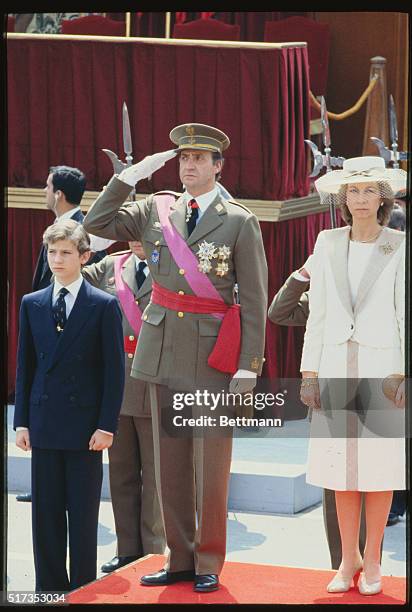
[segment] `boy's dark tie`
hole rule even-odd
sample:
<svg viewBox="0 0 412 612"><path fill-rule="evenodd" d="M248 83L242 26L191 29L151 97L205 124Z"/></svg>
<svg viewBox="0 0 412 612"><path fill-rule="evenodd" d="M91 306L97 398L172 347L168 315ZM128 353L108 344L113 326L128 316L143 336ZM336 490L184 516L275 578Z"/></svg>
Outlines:
<svg viewBox="0 0 412 612"><path fill-rule="evenodd" d="M52 309L53 311L53 316L56 323L56 328L58 332L63 331L65 324L67 320L66 313L66 309L65 296L69 293L67 289L63 287L58 293L58 297Z"/></svg>
<svg viewBox="0 0 412 612"><path fill-rule="evenodd" d="M145 261L140 261L138 265L138 267L136 271L136 279L138 290L141 287L146 278L144 271L147 265Z"/></svg>
<svg viewBox="0 0 412 612"><path fill-rule="evenodd" d="M188 235L189 236L190 236L196 225L199 215L199 206L195 199L191 199L189 203L189 207L191 208L191 214L189 220L187 221Z"/></svg>

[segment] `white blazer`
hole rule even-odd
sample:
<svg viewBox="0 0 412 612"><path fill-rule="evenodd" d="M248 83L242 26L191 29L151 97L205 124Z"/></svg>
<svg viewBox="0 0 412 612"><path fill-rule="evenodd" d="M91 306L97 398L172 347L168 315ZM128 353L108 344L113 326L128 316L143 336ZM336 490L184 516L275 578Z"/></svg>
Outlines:
<svg viewBox="0 0 412 612"><path fill-rule="evenodd" d="M361 280L354 309L352 308L348 277L348 254L350 226L320 232L315 245L309 294L309 317L307 323L301 362L301 371L311 371L318 372L324 345L338 345L346 342L350 339L368 347L387 348L399 348L404 356L405 267L405 233L385 227L376 241L367 267Z"/></svg>

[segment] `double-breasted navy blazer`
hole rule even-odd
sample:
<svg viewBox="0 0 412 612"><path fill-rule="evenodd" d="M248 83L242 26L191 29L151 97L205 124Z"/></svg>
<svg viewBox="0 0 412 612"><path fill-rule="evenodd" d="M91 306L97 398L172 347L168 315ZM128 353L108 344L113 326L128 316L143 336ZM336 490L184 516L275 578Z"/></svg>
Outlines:
<svg viewBox="0 0 412 612"><path fill-rule="evenodd" d="M121 310L115 298L91 285L84 279L63 332L57 333L52 311L52 298L54 283L46 288L24 296L21 304L15 403L14 427L29 427L31 446L54 449L88 449L89 438L96 429L116 433L124 386L124 354Z"/></svg>

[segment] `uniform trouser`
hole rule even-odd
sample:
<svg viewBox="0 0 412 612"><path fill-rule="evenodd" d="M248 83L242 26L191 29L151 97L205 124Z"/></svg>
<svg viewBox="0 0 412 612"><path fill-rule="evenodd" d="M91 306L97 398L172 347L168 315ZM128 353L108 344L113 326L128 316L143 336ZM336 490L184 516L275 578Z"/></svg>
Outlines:
<svg viewBox="0 0 412 612"><path fill-rule="evenodd" d="M72 590L96 579L98 517L102 482L102 451L41 449L32 447L32 527L36 582L36 591L67 591ZM66 565L67 543L67 526L69 530L70 580L67 575Z"/></svg>
<svg viewBox="0 0 412 612"><path fill-rule="evenodd" d="M150 392L154 440L156 479L169 552L165 569L171 572L194 570L198 575L207 574L219 574L223 566L226 552L226 532L227 506L232 446L232 436L227 430L225 436L210 437L201 435L189 437L172 437L163 430L161 420L161 410L173 410L170 404L170 391L160 385L150 384Z"/></svg>
<svg viewBox="0 0 412 612"><path fill-rule="evenodd" d="M133 556L140 557L150 553L163 553L166 545L163 525L155 479L152 423L150 417L136 417L124 415L120 415L119 420L118 431L109 450L109 470L111 495L117 539L117 556Z"/></svg>

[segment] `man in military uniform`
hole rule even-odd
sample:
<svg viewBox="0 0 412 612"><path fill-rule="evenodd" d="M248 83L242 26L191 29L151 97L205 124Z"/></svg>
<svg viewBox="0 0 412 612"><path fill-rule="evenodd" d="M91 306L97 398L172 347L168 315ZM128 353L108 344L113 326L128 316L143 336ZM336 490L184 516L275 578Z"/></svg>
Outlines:
<svg viewBox="0 0 412 612"><path fill-rule="evenodd" d="M122 315L125 355L125 387L117 434L108 452L111 495L117 540L117 555L102 566L102 572L110 572L120 568L147 554L164 552L166 544L162 519L155 481L153 438L148 384L131 376L131 365L135 352L141 324L141 315L150 300L152 285L144 251L139 241L133 241L128 243L131 250L108 255L98 263L84 267L82 271L83 277L96 287L118 297Z"/></svg>
<svg viewBox="0 0 412 612"><path fill-rule="evenodd" d="M141 577L141 583L148 586L161 586L184 580L194 581L194 591L205 592L217 590L226 550L226 519L232 443L232 435L179 437L165 434L162 418L174 411L170 403L172 391L192 391L205 385L234 393L251 391L262 368L267 304L267 267L258 219L249 210L237 203L223 198L215 184L223 165L222 151L230 145L228 137L218 129L201 124L184 124L173 129L169 136L179 149L153 155L113 177L90 209L84 223L86 230L103 237L120 240L142 240L153 281L152 299L144 313L138 348L132 366L132 375L150 383L151 403L154 432L156 477L169 552L165 568L156 573ZM138 180L148 177L179 153L179 176L186 189L184 193L159 192L132 206L121 206ZM237 282L239 289L240 307L234 303L234 289Z"/></svg>

